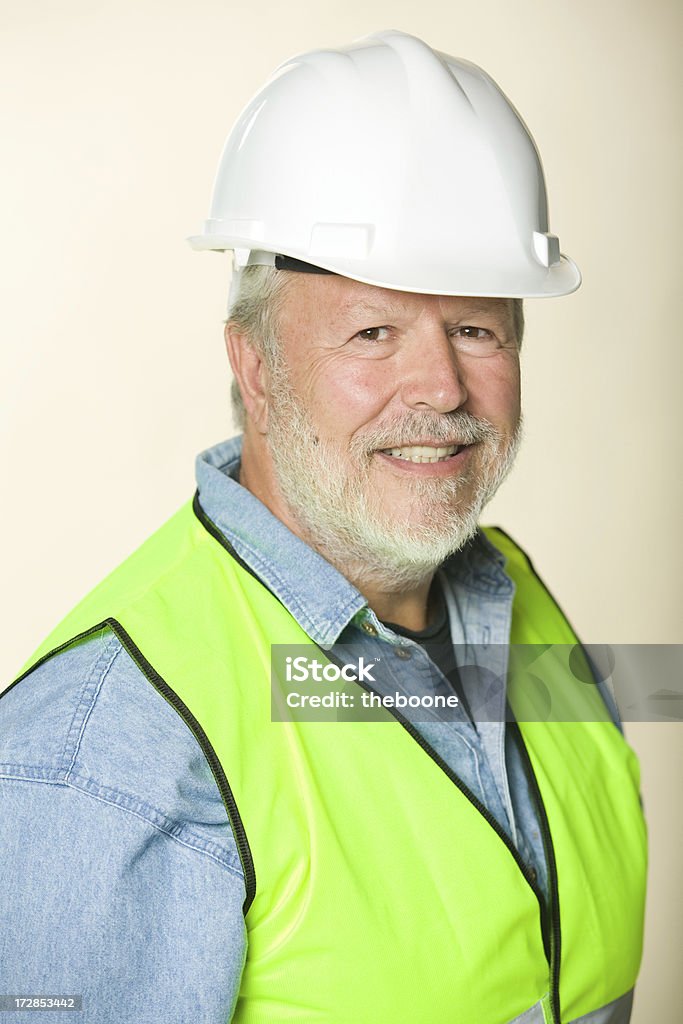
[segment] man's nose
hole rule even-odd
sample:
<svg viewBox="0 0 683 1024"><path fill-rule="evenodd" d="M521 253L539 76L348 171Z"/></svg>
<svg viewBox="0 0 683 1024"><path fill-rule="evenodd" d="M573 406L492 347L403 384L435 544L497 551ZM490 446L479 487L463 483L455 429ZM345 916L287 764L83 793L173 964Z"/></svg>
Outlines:
<svg viewBox="0 0 683 1024"><path fill-rule="evenodd" d="M403 402L410 407L424 411L429 409L442 413L453 411L463 406L468 396L462 369L453 342L442 325L435 325L419 333L404 350L404 364L402 368L403 385L400 392Z"/></svg>

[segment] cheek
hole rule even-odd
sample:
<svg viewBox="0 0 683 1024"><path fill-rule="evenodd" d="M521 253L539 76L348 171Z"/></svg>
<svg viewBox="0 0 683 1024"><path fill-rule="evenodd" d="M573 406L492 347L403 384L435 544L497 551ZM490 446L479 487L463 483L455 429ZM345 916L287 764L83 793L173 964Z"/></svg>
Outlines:
<svg viewBox="0 0 683 1024"><path fill-rule="evenodd" d="M337 437L341 434L350 435L377 417L385 407L391 397L387 382L387 373L382 374L379 367L363 363L339 361L336 365L328 366L324 374L318 375L311 390L311 397L315 404L318 421L328 436Z"/></svg>
<svg viewBox="0 0 683 1024"><path fill-rule="evenodd" d="M471 368L466 380L466 386L468 394L467 408L473 415L485 417L493 422L516 424L520 414L520 378L518 361L511 362L507 360L499 366L483 365L487 360L480 360L477 365Z"/></svg>

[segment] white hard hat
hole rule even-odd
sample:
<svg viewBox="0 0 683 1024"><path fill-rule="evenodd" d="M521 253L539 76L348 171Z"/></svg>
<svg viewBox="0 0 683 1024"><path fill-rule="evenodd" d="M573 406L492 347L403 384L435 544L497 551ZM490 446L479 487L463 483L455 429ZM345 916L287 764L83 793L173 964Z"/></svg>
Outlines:
<svg viewBox="0 0 683 1024"><path fill-rule="evenodd" d="M559 238L549 233L545 184L538 151L523 121L493 80L476 65L435 51L415 37L393 30L369 36L343 49L310 52L283 63L243 111L226 142L216 178L209 218L201 235L189 239L195 249L234 250L236 269L252 263L273 264L277 255L380 287L431 294L524 297L558 296L575 291L582 279L575 263L559 253ZM297 263L283 259L277 265L297 267Z"/></svg>

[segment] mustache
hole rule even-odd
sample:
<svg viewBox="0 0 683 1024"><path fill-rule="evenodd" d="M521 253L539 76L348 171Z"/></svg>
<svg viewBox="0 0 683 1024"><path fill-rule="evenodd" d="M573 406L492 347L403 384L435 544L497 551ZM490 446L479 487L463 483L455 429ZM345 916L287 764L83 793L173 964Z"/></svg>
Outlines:
<svg viewBox="0 0 683 1024"><path fill-rule="evenodd" d="M427 439L443 445L453 444L466 445L482 442L499 442L503 440L503 434L487 420L476 417L462 409L451 413L443 414L428 412L417 412L404 416L397 416L363 433L352 440L350 447L355 453L368 455L377 450L414 444Z"/></svg>

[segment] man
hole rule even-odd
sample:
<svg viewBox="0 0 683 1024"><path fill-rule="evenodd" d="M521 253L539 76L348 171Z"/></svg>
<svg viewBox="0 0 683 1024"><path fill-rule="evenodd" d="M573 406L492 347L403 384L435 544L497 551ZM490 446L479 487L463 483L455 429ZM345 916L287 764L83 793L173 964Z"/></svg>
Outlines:
<svg viewBox="0 0 683 1024"><path fill-rule="evenodd" d="M0 972L2 992L69 994L92 1021L508 1022L627 1022L641 950L645 851L635 762L599 690L566 668L561 651L581 652L571 628L516 545L500 531L478 528L480 513L510 468L520 440L519 363L523 296L563 295L579 286L579 273L548 231L543 176L532 140L511 105L483 71L391 31L341 50L308 54L284 65L246 108L224 150L209 221L196 247L234 251L235 266L226 338L244 436L202 453L197 496L61 623L1 700L4 882ZM318 685L290 688L293 667ZM337 702L318 721L323 695Z"/></svg>

